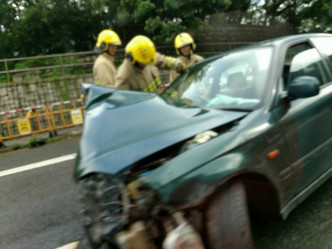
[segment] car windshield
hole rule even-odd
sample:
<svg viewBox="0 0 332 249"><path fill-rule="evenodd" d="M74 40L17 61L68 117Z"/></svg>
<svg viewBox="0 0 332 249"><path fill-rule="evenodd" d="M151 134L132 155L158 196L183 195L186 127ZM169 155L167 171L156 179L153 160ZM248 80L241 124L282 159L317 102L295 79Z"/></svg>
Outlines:
<svg viewBox="0 0 332 249"><path fill-rule="evenodd" d="M184 108L198 106L219 109L251 110L262 101L265 85L267 81L268 69L270 68L272 53L272 47L259 48L244 50L231 53L213 59L207 60L187 70L172 83L161 96L167 103Z"/></svg>

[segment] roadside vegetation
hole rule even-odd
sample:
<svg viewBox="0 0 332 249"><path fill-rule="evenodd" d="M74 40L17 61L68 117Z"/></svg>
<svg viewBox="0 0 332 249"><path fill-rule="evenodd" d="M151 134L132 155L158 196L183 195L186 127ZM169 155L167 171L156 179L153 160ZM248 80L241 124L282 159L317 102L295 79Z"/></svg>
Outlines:
<svg viewBox="0 0 332 249"><path fill-rule="evenodd" d="M215 43L220 42L219 38L204 41L204 32L219 27L224 28L213 32L219 32L224 41L234 42L234 30L241 32L240 26L268 27L272 30L285 29L293 33L316 32L332 32L332 6L330 0L282 0L278 1L270 0L261 1L255 0L219 0L215 1L167 0L160 1L152 0L98 0L94 1L86 0L75 1L57 0L12 0L0 1L0 83L14 82L13 73L5 73L10 71L17 75L19 81L29 82L30 80L66 77L91 73L91 65L82 64L82 58L67 55L73 53L92 50L99 32L106 28L114 29L120 36L124 46L134 35L141 34L149 36L158 45L171 48L167 50L166 54L174 53L173 44L174 37L179 33L185 31L194 34L195 40L201 35L203 39L197 41L201 43ZM124 56L119 54L114 63L119 64ZM24 69L34 69L33 74ZM58 55L62 56L46 57L44 55ZM36 58L24 58L33 56ZM281 33L276 32L276 36ZM9 58L13 60L3 60Z"/></svg>
<svg viewBox="0 0 332 249"><path fill-rule="evenodd" d="M158 44L173 44L173 40L176 34L183 31L198 31L210 28L216 16L224 21L225 25L232 24L244 25L273 26L287 24L291 26L295 33L312 32L332 32L332 9L330 0L282 0L278 1L270 0L261 1L255 0L219 0L215 1L169 0L158 1L154 0L98 0L94 1L86 0L75 1L59 0L9 0L0 2L0 59L82 51L88 51L93 48L98 33L104 28L112 28L119 34L124 44L137 34L144 34L150 37Z"/></svg>

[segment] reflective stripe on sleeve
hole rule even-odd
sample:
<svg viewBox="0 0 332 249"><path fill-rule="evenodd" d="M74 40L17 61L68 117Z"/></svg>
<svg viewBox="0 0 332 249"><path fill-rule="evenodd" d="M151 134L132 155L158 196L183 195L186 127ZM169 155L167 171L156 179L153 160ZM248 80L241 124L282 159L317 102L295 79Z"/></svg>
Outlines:
<svg viewBox="0 0 332 249"><path fill-rule="evenodd" d="M167 57L166 62L166 64L168 68L172 68L173 63L175 59L174 57Z"/></svg>
<svg viewBox="0 0 332 249"><path fill-rule="evenodd" d="M161 85L161 81L159 77L155 78L143 91L144 92L155 92L156 89Z"/></svg>

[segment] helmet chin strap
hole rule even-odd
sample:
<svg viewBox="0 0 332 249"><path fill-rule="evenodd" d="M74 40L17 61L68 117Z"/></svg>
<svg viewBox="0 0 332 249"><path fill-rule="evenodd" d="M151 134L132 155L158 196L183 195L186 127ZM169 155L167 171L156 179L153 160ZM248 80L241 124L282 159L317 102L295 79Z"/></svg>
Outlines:
<svg viewBox="0 0 332 249"><path fill-rule="evenodd" d="M136 61L134 64L135 67L141 70L143 70L144 69L146 65L143 64Z"/></svg>

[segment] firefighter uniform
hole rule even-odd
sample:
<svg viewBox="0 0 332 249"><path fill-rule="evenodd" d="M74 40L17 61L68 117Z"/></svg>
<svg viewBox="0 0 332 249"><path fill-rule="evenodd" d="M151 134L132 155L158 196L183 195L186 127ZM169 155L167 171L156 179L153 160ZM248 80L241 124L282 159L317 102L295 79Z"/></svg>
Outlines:
<svg viewBox="0 0 332 249"><path fill-rule="evenodd" d="M116 68L114 64L114 57L107 53L102 53L104 54L99 55L94 64L93 69L94 80L95 84L110 87L114 87L115 81L115 77L117 72Z"/></svg>
<svg viewBox="0 0 332 249"><path fill-rule="evenodd" d="M116 88L127 90L160 93L162 92L160 76L158 69L173 69L179 71L184 70L184 67L182 63L174 58L163 55L155 51L154 43L148 38L144 36L136 36L130 41L126 47L126 57L118 69L116 77Z"/></svg>
<svg viewBox="0 0 332 249"><path fill-rule="evenodd" d="M106 29L99 33L96 45L93 51L99 54L99 55L94 64L93 69L94 80L95 84L110 87L114 87L115 83L115 78L117 70L114 64L114 55L117 46L121 45L121 41L118 35L113 30Z"/></svg>
<svg viewBox="0 0 332 249"><path fill-rule="evenodd" d="M182 62L187 69L189 67L200 61L204 60L204 58L200 56L195 54L191 54L190 57L183 56L179 56L176 60L178 60ZM176 77L178 77L179 73L178 74L175 70L171 70L170 73L169 81L170 83L173 82Z"/></svg>
<svg viewBox="0 0 332 249"><path fill-rule="evenodd" d="M185 67L187 68L204 59L204 58L200 56L193 53L193 52L196 48L196 46L193 39L190 34L186 33L182 33L178 35L177 35L174 41L175 50L179 56L177 60L184 64ZM170 84L179 74L176 71L172 70L171 69L170 74L169 80ZM188 54L183 54L180 49L186 46L190 46L190 51L188 51Z"/></svg>

